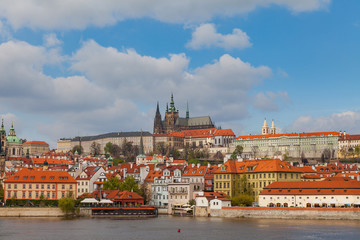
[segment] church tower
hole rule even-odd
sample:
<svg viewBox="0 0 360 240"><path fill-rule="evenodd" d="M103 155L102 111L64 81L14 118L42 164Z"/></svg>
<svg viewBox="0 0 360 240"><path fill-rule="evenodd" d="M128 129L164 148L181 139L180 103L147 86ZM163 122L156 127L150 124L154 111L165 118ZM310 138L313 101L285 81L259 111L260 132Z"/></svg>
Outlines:
<svg viewBox="0 0 360 240"><path fill-rule="evenodd" d="M164 133L164 132L161 116L159 109L159 102L157 102L157 108L154 120L154 126L153 133L155 134L159 134Z"/></svg>
<svg viewBox="0 0 360 240"><path fill-rule="evenodd" d="M171 96L170 107L167 107L167 110L165 114L165 133L172 133L170 132L176 131L175 126L175 124L176 122L179 117L179 112L180 111L176 110L173 98L173 94L171 94Z"/></svg>
<svg viewBox="0 0 360 240"><path fill-rule="evenodd" d="M272 120L272 126L271 124L270 134L276 134L276 128L274 122L274 120Z"/></svg>
<svg viewBox="0 0 360 240"><path fill-rule="evenodd" d="M0 155L5 155L6 151L6 131L4 127L4 121L2 118L2 122L0 130Z"/></svg>
<svg viewBox="0 0 360 240"><path fill-rule="evenodd" d="M267 124L266 120L265 118L264 123L262 129L262 135L266 135L269 134L269 128Z"/></svg>

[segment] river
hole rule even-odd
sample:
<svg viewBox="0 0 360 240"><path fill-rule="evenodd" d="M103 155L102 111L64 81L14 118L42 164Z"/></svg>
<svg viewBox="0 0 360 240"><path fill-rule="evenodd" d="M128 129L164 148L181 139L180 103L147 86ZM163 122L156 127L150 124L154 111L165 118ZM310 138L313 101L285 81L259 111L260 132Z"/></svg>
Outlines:
<svg viewBox="0 0 360 240"><path fill-rule="evenodd" d="M160 216L157 218L134 220L121 220L105 218L97 219L76 219L68 220L57 218L0 218L0 240L34 239L39 240L58 239L71 240L114 239L134 239L159 240L168 239L172 240L183 239L215 239L219 240L226 239L259 239L263 240L274 239L309 239L313 240L318 239L360 239L360 221L318 220L288 220L266 219L243 219L176 217L170 216Z"/></svg>

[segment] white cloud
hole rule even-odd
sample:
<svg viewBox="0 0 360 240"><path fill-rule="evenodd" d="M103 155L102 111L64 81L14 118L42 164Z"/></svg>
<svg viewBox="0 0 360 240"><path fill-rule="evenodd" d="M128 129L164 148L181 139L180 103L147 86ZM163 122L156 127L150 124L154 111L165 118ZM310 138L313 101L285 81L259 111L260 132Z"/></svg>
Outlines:
<svg viewBox="0 0 360 240"><path fill-rule="evenodd" d="M47 47L54 47L62 44L62 41L57 38L56 34L52 33L50 34L48 34L44 35L44 45Z"/></svg>
<svg viewBox="0 0 360 240"><path fill-rule="evenodd" d="M201 22L208 21L217 16L230 16L247 13L259 7L267 7L273 5L278 5L286 8L295 13L300 12L312 11L327 8L332 0L236 0L199 0L195 2L192 0L175 1L161 0L125 0L121 1L113 0L105 0L101 1L93 0L79 0L75 1L63 0L42 1L32 0L2 0L0 3L0 18L4 18L15 30L24 27L47 29L82 29L92 25L97 26L104 26L114 24L118 21L126 19L131 19L147 17L165 22L176 23Z"/></svg>
<svg viewBox="0 0 360 240"><path fill-rule="evenodd" d="M320 131L347 131L347 133L356 134L360 133L360 112L346 111L348 112L336 113L329 116L318 117L314 117L309 115L299 117L289 126L285 128L285 131L290 132L302 132L307 131L305 132Z"/></svg>
<svg viewBox="0 0 360 240"><path fill-rule="evenodd" d="M81 48L69 59L41 46L34 46L24 42L9 41L0 45L0 102L5 111L19 112L26 115L37 128L40 133L51 138L50 143L56 138L99 133L110 131L125 131L142 129L152 131L152 126L156 101L160 101L162 112L165 108L165 104L169 99L170 93L174 91L176 107L180 110L181 117L185 115L186 101L190 103L190 116L210 115L213 120L222 124L231 121L238 121L248 116L248 108L252 103L251 92L268 77L272 75L272 70L266 66L255 66L226 54L213 62L194 69L189 69L189 59L183 54L173 54L166 57L158 58L140 55L134 50L119 51L110 47L103 47L93 41L85 42ZM47 64L60 65L64 61L70 61L71 71L76 72L73 76L54 78L45 74L43 69Z"/></svg>
<svg viewBox="0 0 360 240"><path fill-rule="evenodd" d="M290 99L287 92L279 92L275 93L269 91L265 93L263 92L258 93L255 97L254 102L254 107L266 111L278 111L279 109L279 103L283 103L290 102Z"/></svg>
<svg viewBox="0 0 360 240"><path fill-rule="evenodd" d="M242 49L247 48L252 46L249 37L246 33L239 29L233 29L232 34L228 34L224 35L216 32L216 27L212 24L203 24L196 28L192 34L192 38L190 42L188 42L187 47L194 49L208 48L213 47L218 47L226 49Z"/></svg>

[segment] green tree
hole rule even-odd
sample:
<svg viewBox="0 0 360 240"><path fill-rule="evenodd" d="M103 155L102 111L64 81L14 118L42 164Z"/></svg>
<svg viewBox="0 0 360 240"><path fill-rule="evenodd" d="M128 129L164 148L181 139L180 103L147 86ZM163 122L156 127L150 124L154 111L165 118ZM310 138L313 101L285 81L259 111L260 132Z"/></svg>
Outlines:
<svg viewBox="0 0 360 240"><path fill-rule="evenodd" d="M135 176L127 176L123 182L122 185L121 190L124 191L124 190L131 191L138 193L140 193L139 188L139 186L134 177Z"/></svg>
<svg viewBox="0 0 360 240"><path fill-rule="evenodd" d="M73 147L72 152L74 153L77 152L80 156L83 152L83 147L79 145L77 145Z"/></svg>
<svg viewBox="0 0 360 240"><path fill-rule="evenodd" d="M240 193L243 194L247 194L251 196L253 191L252 187L250 183L247 178L246 174L244 174L240 179Z"/></svg>
<svg viewBox="0 0 360 240"><path fill-rule="evenodd" d="M359 158L360 152L360 147L358 144L354 149L354 151L357 156L357 158Z"/></svg>
<svg viewBox="0 0 360 240"><path fill-rule="evenodd" d="M239 155L240 157L243 152L243 147L241 145L237 145L230 158L232 160L236 160Z"/></svg>
<svg viewBox="0 0 360 240"><path fill-rule="evenodd" d="M100 154L101 153L100 144L95 142L94 140L90 146L90 153L94 156L96 156Z"/></svg>
<svg viewBox="0 0 360 240"><path fill-rule="evenodd" d="M2 184L0 184L0 201L4 201L4 190Z"/></svg>
<svg viewBox="0 0 360 240"><path fill-rule="evenodd" d="M166 143L164 142L158 142L157 144L156 142L155 149L155 153L159 154L163 156L165 155L168 149L168 147Z"/></svg>
<svg viewBox="0 0 360 240"><path fill-rule="evenodd" d="M70 198L63 198L59 200L58 205L62 212L66 214L64 215L73 215L75 212L75 203L74 199Z"/></svg>
<svg viewBox="0 0 360 240"><path fill-rule="evenodd" d="M104 148L104 152L107 154L113 155L114 149L114 145L110 142L106 143L106 144Z"/></svg>
<svg viewBox="0 0 360 240"><path fill-rule="evenodd" d="M196 203L195 199L191 199L189 202L190 207L191 206L196 205Z"/></svg>
<svg viewBox="0 0 360 240"><path fill-rule="evenodd" d="M123 159L117 158L113 160L113 166L118 166L120 164L125 163L125 161Z"/></svg>
<svg viewBox="0 0 360 240"><path fill-rule="evenodd" d="M247 194L240 194L231 198L231 202L232 206L251 206L254 201L254 200L252 196Z"/></svg>
<svg viewBox="0 0 360 240"><path fill-rule="evenodd" d="M119 178L117 177L111 177L110 179L104 182L103 187L104 190L121 190L121 186L122 184Z"/></svg>

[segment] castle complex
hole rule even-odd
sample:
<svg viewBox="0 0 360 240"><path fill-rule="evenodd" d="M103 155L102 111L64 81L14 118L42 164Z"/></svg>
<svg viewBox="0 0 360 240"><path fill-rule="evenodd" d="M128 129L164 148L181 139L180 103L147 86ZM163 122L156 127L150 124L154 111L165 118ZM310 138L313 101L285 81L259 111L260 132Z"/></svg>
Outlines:
<svg viewBox="0 0 360 240"><path fill-rule="evenodd" d="M165 113L165 118L163 121L159 109L159 103L157 103L157 108L155 117L154 122L154 127L153 134L167 134L176 131L199 129L215 128L210 116L198 117L194 117L190 118L189 108L187 104L186 117L184 118L179 117L179 110L176 109L173 98L173 93L171 96L170 107L167 105Z"/></svg>

